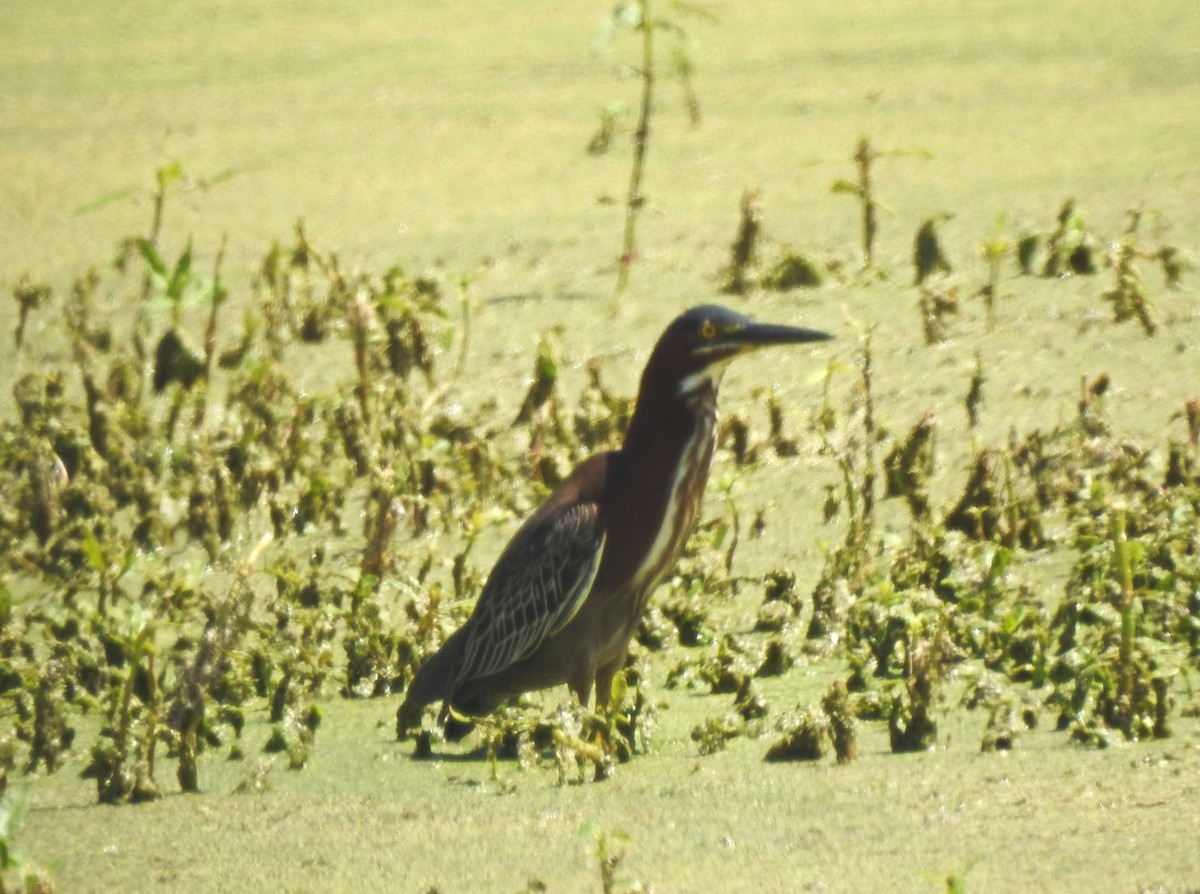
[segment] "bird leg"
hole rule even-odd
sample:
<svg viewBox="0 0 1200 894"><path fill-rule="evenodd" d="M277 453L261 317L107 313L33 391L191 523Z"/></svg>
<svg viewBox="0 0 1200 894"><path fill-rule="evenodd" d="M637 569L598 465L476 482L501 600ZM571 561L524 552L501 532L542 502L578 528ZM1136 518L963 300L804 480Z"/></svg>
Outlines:
<svg viewBox="0 0 1200 894"><path fill-rule="evenodd" d="M587 710L590 700L592 685L592 677L589 673L583 680L577 679L568 682L568 689L574 695L582 709ZM599 706L599 697L597 697L597 703Z"/></svg>
<svg viewBox="0 0 1200 894"><path fill-rule="evenodd" d="M612 683L617 673L623 669L627 659L628 649L622 649L618 657L597 669L595 675L596 709L598 713L603 713L607 710L612 694Z"/></svg>

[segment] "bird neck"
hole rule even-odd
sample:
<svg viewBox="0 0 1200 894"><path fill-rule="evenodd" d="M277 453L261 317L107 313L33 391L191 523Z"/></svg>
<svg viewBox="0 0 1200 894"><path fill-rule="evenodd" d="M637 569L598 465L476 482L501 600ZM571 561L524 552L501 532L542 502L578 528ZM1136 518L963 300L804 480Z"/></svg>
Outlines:
<svg viewBox="0 0 1200 894"><path fill-rule="evenodd" d="M717 370L713 376L698 377L667 387L651 387L644 379L622 449L628 455L660 455L674 447L677 451L703 433L712 431L716 420L716 395L721 371Z"/></svg>
<svg viewBox="0 0 1200 894"><path fill-rule="evenodd" d="M647 389L643 386L623 447L610 467L610 482L616 482L611 509L613 518L621 523L610 528L614 554L623 557L619 579L623 592L631 593L638 604L633 617L638 618L651 591L678 559L697 520L715 446L717 419L715 382L712 378L694 379L692 388Z"/></svg>

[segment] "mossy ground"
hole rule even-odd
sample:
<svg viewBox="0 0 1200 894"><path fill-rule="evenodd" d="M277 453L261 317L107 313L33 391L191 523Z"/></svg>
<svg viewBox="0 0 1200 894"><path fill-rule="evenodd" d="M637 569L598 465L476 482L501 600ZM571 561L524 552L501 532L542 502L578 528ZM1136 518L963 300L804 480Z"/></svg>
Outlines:
<svg viewBox="0 0 1200 894"><path fill-rule="evenodd" d="M1005 275L993 329L972 294L986 276L976 252L1002 214L1010 231L1051 228L1062 201L1073 196L1096 234L1118 238L1129 207L1144 203L1172 225L1161 237L1194 252L1200 244L1200 18L1187 0L961 4L712 2L717 22L688 21L704 123L692 131L675 85L663 82L650 150L641 255L619 303L612 295L628 157L624 138L598 160L583 152L602 106L616 97L633 104L637 83L613 72L635 56L629 43L591 50L607 8L545 3L237 4L214 1L197 4L18 4L8 11L0 46L0 291L30 270L62 294L88 265L107 262L121 237L146 231L154 170L177 158L191 185L169 196L163 241L178 251L189 236L208 262L227 235L226 273L236 302L270 241L287 241L295 219L352 267L472 274L470 344L449 399L515 415L540 335L559 326L565 394L582 388L587 358L602 357L607 385L629 394L652 339L680 308L715 299L744 188L761 189L766 244L857 263L858 208L829 184L852 175L850 158L861 135L898 155L879 160L875 185L884 204L877 261L886 279L846 277L813 290L722 299L761 318L837 331L832 349L753 357L732 367L721 393L726 409L750 405L754 388L771 389L800 431L821 400L821 374L831 356L845 364L836 398L851 390L860 332L873 325L875 404L883 427L902 432L928 410L940 417L935 505L960 494L974 448L1074 418L1082 380L1111 376L1106 410L1119 434L1155 443L1200 385L1200 310L1193 276L1172 292L1146 264L1160 332L1111 321L1109 272L1061 281ZM391 730L396 701L332 702L304 771L270 770L265 792L233 793L255 767L268 725L252 721L242 763L202 757L202 794L119 808L97 806L77 754L54 776L35 779L19 844L56 870L61 890L519 891L536 878L552 892L600 889L589 822L631 836L622 871L662 891L939 891L953 875L974 891L1190 891L1200 884L1200 727L1180 718L1170 740L1100 750L1080 749L1046 728L1027 734L1011 754L979 754L981 717L949 711L934 752L892 756L883 725L864 725L858 763L763 764L766 740L739 738L717 755L698 757L689 730L729 707L729 699L662 687L679 649L652 663L649 687L662 706L653 748L603 784L558 787L555 772L469 758L452 748L437 762L414 762ZM749 576L788 566L806 593L839 531L820 522L825 485L839 481L834 464L811 450L742 475L732 493L742 511L764 510L764 536L742 541L734 572ZM923 344L909 257L917 226L944 210L943 239L959 276L963 310L940 345ZM70 357L59 313L33 313L23 349L0 357L0 384ZM773 705L811 702L843 668L839 662L804 658L796 671L762 686ZM987 376L979 428L969 432L962 402L978 355ZM322 388L348 372L342 356L295 371L299 388ZM487 528L472 557L485 567L515 523L501 518ZM1053 606L1070 557L1034 556ZM711 617L733 631L750 626L750 603L720 603ZM15 308L0 307L0 333L13 331ZM710 489L709 514L725 511L720 495Z"/></svg>

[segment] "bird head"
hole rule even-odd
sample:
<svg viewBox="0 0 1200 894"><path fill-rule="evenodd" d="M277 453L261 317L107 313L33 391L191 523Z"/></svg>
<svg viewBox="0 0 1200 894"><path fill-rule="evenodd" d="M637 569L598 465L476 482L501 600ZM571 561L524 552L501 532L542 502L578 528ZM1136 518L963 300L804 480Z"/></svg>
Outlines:
<svg viewBox="0 0 1200 894"><path fill-rule="evenodd" d="M643 379L643 389L649 381L662 385L670 383L678 394L687 394L707 385L715 390L726 367L734 357L768 346L823 341L834 337L826 333L805 328L759 323L746 316L719 306L706 305L693 308L680 315L666 329L655 346Z"/></svg>

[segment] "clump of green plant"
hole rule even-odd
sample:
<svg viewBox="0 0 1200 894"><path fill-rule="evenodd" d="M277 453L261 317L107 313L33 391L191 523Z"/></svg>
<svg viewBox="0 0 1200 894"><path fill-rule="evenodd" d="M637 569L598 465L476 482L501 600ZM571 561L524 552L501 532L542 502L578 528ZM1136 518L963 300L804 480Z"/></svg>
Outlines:
<svg viewBox="0 0 1200 894"><path fill-rule="evenodd" d="M280 719L274 725L264 748L266 753L286 753L288 757L288 765L291 770L302 770L308 761L317 730L323 718L323 713L318 705L311 704L306 707L298 705L289 705L283 709Z"/></svg>
<svg viewBox="0 0 1200 894"><path fill-rule="evenodd" d="M668 675L667 682L668 687L703 685L713 694L736 693L756 675L763 662L762 656L745 642L730 633L722 638L716 650L693 659L686 659L675 665Z"/></svg>
<svg viewBox="0 0 1200 894"><path fill-rule="evenodd" d="M918 306L921 316L923 337L926 345L938 344L946 340L949 330L949 318L957 316L960 312L958 289L954 284L940 282L934 285L922 284L919 291Z"/></svg>
<svg viewBox="0 0 1200 894"><path fill-rule="evenodd" d="M739 223L735 237L730 248L730 262L724 273L724 282L720 290L727 294L744 294L753 286L754 270L758 261L758 243L762 226L760 194L757 190L746 189L743 193L740 205Z"/></svg>
<svg viewBox="0 0 1200 894"><path fill-rule="evenodd" d="M857 735L857 722L846 683L841 680L835 680L830 686L823 697L821 703L822 710L829 719L829 732L832 742L836 759L839 764L852 762L858 758Z"/></svg>
<svg viewBox="0 0 1200 894"><path fill-rule="evenodd" d="M617 394L603 382L601 363L593 358L586 365L588 381L578 399L573 418L574 437L580 446L581 453L591 453L615 448L623 438L633 413L634 401L633 396Z"/></svg>
<svg viewBox="0 0 1200 894"><path fill-rule="evenodd" d="M501 708L490 716L465 724L461 734L452 718L445 726L445 739L459 738L474 730L483 743L476 753L485 754L492 766L493 779L498 779L497 762L502 759L517 760L522 770L538 766L549 766L557 770L559 785L585 782L590 769L594 782L613 778L619 764L629 762L635 754L647 753L656 723L656 709L643 688L641 673L634 667L628 667L614 677L608 703L603 710L587 711L572 698L546 712L537 696L527 695ZM418 757L431 757L434 733L422 729L415 734Z"/></svg>
<svg viewBox="0 0 1200 894"><path fill-rule="evenodd" d="M34 690L32 712L22 703L18 707L18 723L17 734L28 741L29 751L26 770L33 773L40 763L51 774L61 767L63 753L71 747L76 731L68 724L65 693L70 685L64 663L61 659L51 659L36 672L37 682Z"/></svg>
<svg viewBox="0 0 1200 894"><path fill-rule="evenodd" d="M1152 313L1152 308L1145 284L1136 266L1137 258L1145 256L1138 243L1138 229L1143 216L1142 208L1136 208L1129 211L1129 224L1121 239L1113 244L1109 260L1115 279L1114 288L1104 294L1104 298L1112 304L1115 322L1136 318L1148 336L1154 335L1157 329Z"/></svg>
<svg viewBox="0 0 1200 894"><path fill-rule="evenodd" d="M560 785L573 781L581 784L585 782L587 769L592 768L594 781L610 779L615 773L617 761L616 750L602 738L589 735L591 729L603 729L604 723L598 723L576 705L572 705L570 710L560 709L551 721L548 728ZM572 781L572 770L576 775Z"/></svg>
<svg viewBox="0 0 1200 894"><path fill-rule="evenodd" d="M20 350L23 344L25 331L28 318L32 312L49 303L52 297L52 291L48 285L35 279L31 274L26 273L18 281L12 292L12 296L18 307L18 322L14 334L15 347Z"/></svg>
<svg viewBox="0 0 1200 894"><path fill-rule="evenodd" d="M894 580L884 579L871 591L855 602L847 618L846 633L852 674L849 683L852 690L861 691L869 687L871 678L883 680L896 678L905 673L911 664L910 654L916 642L932 637L947 628L952 607L941 599L930 589L914 583L913 588L899 588ZM909 571L908 559L901 557L896 559L897 570Z"/></svg>
<svg viewBox="0 0 1200 894"><path fill-rule="evenodd" d="M902 497L906 500L913 516L918 521L927 521L930 516L928 482L934 471L937 422L932 414L926 413L913 426L903 441L897 442L884 458L883 465L885 477L885 498Z"/></svg>
<svg viewBox="0 0 1200 894"><path fill-rule="evenodd" d="M88 710L101 714L101 733L89 746L99 800L115 803L159 796L155 762L165 747L184 791L200 789L200 752L239 732L252 705L262 708L301 746L312 745L311 703L333 683L346 694L383 695L405 686L415 664L444 634L437 593L444 587L464 601L476 593L480 575L468 561L485 502L500 508L526 505L539 486L498 458L494 432L469 415L453 420L442 407L433 354L450 346L439 281L391 269L380 276L348 271L298 224L292 246L273 245L261 264L240 327L221 320L230 298L220 273L223 243L207 276L193 243L171 253L162 236L162 210L181 173L173 168L159 171L151 231L128 239L114 264L79 277L65 304L69 362L27 375L15 387L18 417L0 424L0 484L11 498L0 518L5 574L42 576L48 596L12 609L10 631L22 630L45 661L39 671L14 641L8 656L21 684L0 693L23 713L20 728L33 762L53 772L73 745L73 713ZM326 561L326 543L347 538L346 508L364 506L361 538L351 561ZM325 393L300 393L289 370L318 356L334 382ZM446 538L456 559L444 579L432 567L432 537ZM132 330L122 334L111 325L105 305L109 300L134 308ZM207 303L201 336L192 332L183 304ZM381 609L398 592L410 605L398 620ZM428 537L417 547L397 536L402 527ZM590 409L589 425L604 428L599 401ZM259 543L247 561L236 544ZM343 668L334 661L339 645L350 659ZM270 541L272 560L256 561Z"/></svg>
<svg viewBox="0 0 1200 894"><path fill-rule="evenodd" d="M963 695L962 705L970 710L985 710L989 714L979 749L983 752L1007 751L1015 748L1019 737L1025 732L1037 726L1040 705L1036 699L1016 691L1007 678L995 672L984 670L975 675Z"/></svg>
<svg viewBox="0 0 1200 894"><path fill-rule="evenodd" d="M691 737L701 755L708 755L724 749L727 743L738 737L758 738L764 731L764 723L770 714L770 706L757 690L752 675L740 675L730 681L736 685L732 711L708 718L693 728ZM731 691L724 687L714 687L713 692L726 692Z"/></svg>
<svg viewBox="0 0 1200 894"><path fill-rule="evenodd" d="M838 764L857 760L857 723L846 682L838 680L831 684L818 705L800 707L795 711L784 715L776 724L781 736L767 749L764 759L771 762L786 761L806 761L819 760L827 754L828 746L832 744Z"/></svg>
<svg viewBox="0 0 1200 894"><path fill-rule="evenodd" d="M817 760L826 755L829 720L819 708L809 708L785 716L780 722L781 737L766 751L765 760L770 761Z"/></svg>
<svg viewBox="0 0 1200 894"><path fill-rule="evenodd" d="M625 832L608 832L595 823L586 823L579 832L593 841L594 853L598 867L602 894L648 894L651 888L634 877L620 874L632 838Z"/></svg>
<svg viewBox="0 0 1200 894"><path fill-rule="evenodd" d="M723 750L729 741L744 734L745 730L744 720L735 714L712 717L695 726L691 732L691 740L695 742L700 755L707 756Z"/></svg>
<svg viewBox="0 0 1200 894"><path fill-rule="evenodd" d="M1035 263L1041 244L1042 237L1040 233L1029 231L1024 231L1018 237L1016 243L1016 256L1022 276L1035 276Z"/></svg>
<svg viewBox="0 0 1200 894"><path fill-rule="evenodd" d="M987 280L976 294L984 300L988 330L995 327L995 307L997 299L1002 297L1001 284L1002 264L1014 248L1012 240L1005 231L1004 217L1000 217L995 223L991 235L978 246L978 253L987 265ZM1029 250L1020 248L1025 244L1019 242L1017 252L1022 257L1021 252ZM1028 272L1027 263L1021 260L1023 271Z"/></svg>
<svg viewBox="0 0 1200 894"><path fill-rule="evenodd" d="M814 288L823 284L828 276L828 269L821 261L808 255L789 250L785 252L763 276L762 283L764 287L776 291L788 291L799 288Z"/></svg>
<svg viewBox="0 0 1200 894"><path fill-rule="evenodd" d="M813 288L822 285L829 276L830 267L817 258L785 247L774 251L765 259L760 249L762 222L760 194L756 189L743 192L738 229L730 248L730 261L720 274L722 280L721 291L727 294L745 294L757 287L783 292L799 288Z"/></svg>
<svg viewBox="0 0 1200 894"><path fill-rule="evenodd" d="M1200 399L1193 398L1186 401L1182 410L1172 414L1171 420L1182 419L1188 432L1185 441L1181 442L1173 438L1169 441L1167 467L1163 482L1165 487L1171 488L1200 482L1200 474L1197 470L1197 460L1200 456Z"/></svg>
<svg viewBox="0 0 1200 894"><path fill-rule="evenodd" d="M1007 575L1013 553L993 544L972 541L937 527L917 525L907 545L887 552L870 585L854 603L847 620L846 643L851 673L847 687L858 696L856 711L861 718L887 719L894 751L924 750L937 742L937 714L942 708L944 681L958 664L971 657L1018 679L1045 679L1046 617L1034 592Z"/></svg>
<svg viewBox="0 0 1200 894"><path fill-rule="evenodd" d="M1040 546L1044 538L1041 511L1037 499L1021 490L1019 480L1012 467L1011 454L999 448L983 448L975 454L962 496L946 515L943 522L946 528L960 532L977 539L995 541L1009 547L1018 545L1033 547Z"/></svg>
<svg viewBox="0 0 1200 894"><path fill-rule="evenodd" d="M650 738L656 725L656 711L642 685L642 675L636 668L628 667L613 678L608 702L603 710L585 715L580 737L555 737L555 743L561 749L574 750L595 765L595 778L599 780L612 778L616 764L629 762L636 753L649 753ZM587 748L581 748L581 741L598 750L604 757L600 761L589 755Z"/></svg>
<svg viewBox="0 0 1200 894"><path fill-rule="evenodd" d="M794 572L786 569L777 569L769 572L764 579L764 588L763 603L758 612L755 624L755 630L769 632L782 632L794 621L798 618L803 606L803 598L796 588L796 578Z"/></svg>
<svg viewBox="0 0 1200 894"><path fill-rule="evenodd" d="M910 638L906 644L905 671L901 687L894 687L888 718L888 726L892 751L896 753L927 750L933 747L937 740L937 723L934 715L940 704L940 685L950 664L962 658L962 654L955 649L947 636L939 635L926 638Z"/></svg>
<svg viewBox="0 0 1200 894"><path fill-rule="evenodd" d="M1056 227L1047 240L1047 257L1043 266L1042 275L1046 277L1066 276L1072 274L1090 275L1095 273L1097 268L1095 255L1098 241L1089 229L1084 215L1076 206L1074 199L1067 199L1058 213Z"/></svg>
<svg viewBox="0 0 1200 894"><path fill-rule="evenodd" d="M1047 703L1058 710L1058 725L1078 741L1107 745L1109 730L1131 740L1168 737L1173 703L1171 683L1197 654L1194 617L1196 584L1200 579L1200 567L1185 546L1195 520L1195 507L1189 495L1175 491L1156 498L1172 503L1174 511L1160 515L1139 504L1119 505L1091 502L1092 511L1078 522L1077 540L1083 550L1051 626L1058 652L1048 674L1053 687Z"/></svg>
<svg viewBox="0 0 1200 894"><path fill-rule="evenodd" d="M98 801L111 804L152 800L161 796L154 774L156 746L163 734L159 726L159 718L162 712L161 697L154 664L156 620L151 612L145 609L134 609L124 624L112 628L104 634L118 663L128 669L119 677L120 683L109 692L108 719L91 751L91 760L82 775L96 779Z"/></svg>
<svg viewBox="0 0 1200 894"><path fill-rule="evenodd" d="M857 175L855 180L838 179L832 186L833 193L850 195L858 200L861 210L861 246L865 269L874 269L875 245L878 230L878 217L882 206L875 192L873 175L875 163L881 158L911 155L927 158L931 157L929 152L896 150L881 152L875 148L867 137L862 137L852 158L857 170Z"/></svg>
<svg viewBox="0 0 1200 894"><path fill-rule="evenodd" d="M914 237L913 259L915 271L914 284L919 286L930 276L936 274L950 274L953 269L941 241L938 230L940 224L952 219L953 215L943 212L924 221Z"/></svg>
<svg viewBox="0 0 1200 894"><path fill-rule="evenodd" d="M844 504L848 511L846 530L841 543L827 553L824 566L812 593L813 611L805 634L809 640L836 640L850 594L861 591L871 564L868 546L873 532L877 474L875 450L881 435L876 425L873 394L871 336L868 332L861 345L860 380L852 395L850 408L845 422L841 421L829 398L831 381L835 368L832 364L827 370L825 380L825 398L814 424L822 439L821 452L835 459L841 476L841 494L836 498L839 505ZM826 517L833 514L827 504Z"/></svg>
<svg viewBox="0 0 1200 894"><path fill-rule="evenodd" d="M203 633L198 648L179 654L178 689L166 715L179 763L177 774L181 789L186 792L199 792L199 776L196 759L206 733L206 727L212 720L207 714L208 703L213 699L213 690L221 685L220 676L249 623L253 592L246 582L258 560L271 541L270 536L264 536L243 563L226 598L218 604ZM266 680L260 674L260 684L265 690Z"/></svg>

